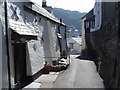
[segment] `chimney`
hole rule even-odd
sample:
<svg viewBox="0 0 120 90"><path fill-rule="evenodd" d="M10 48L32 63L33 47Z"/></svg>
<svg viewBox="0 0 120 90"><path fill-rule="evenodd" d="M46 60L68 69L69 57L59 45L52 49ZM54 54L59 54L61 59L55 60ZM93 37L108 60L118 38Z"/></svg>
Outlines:
<svg viewBox="0 0 120 90"><path fill-rule="evenodd" d="M46 0L42 0L42 5L43 9L45 7L47 7Z"/></svg>
<svg viewBox="0 0 120 90"><path fill-rule="evenodd" d="M60 18L60 23L62 23L62 18Z"/></svg>
<svg viewBox="0 0 120 90"><path fill-rule="evenodd" d="M46 0L42 0L42 7L48 11L49 13L53 14L53 8L51 6L47 6L47 1Z"/></svg>

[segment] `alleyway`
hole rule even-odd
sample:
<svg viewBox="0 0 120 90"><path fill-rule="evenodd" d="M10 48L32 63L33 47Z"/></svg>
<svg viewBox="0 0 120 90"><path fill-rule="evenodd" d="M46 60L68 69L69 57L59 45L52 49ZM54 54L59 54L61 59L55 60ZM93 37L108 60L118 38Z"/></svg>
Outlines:
<svg viewBox="0 0 120 90"><path fill-rule="evenodd" d="M59 75L53 85L53 88L104 88L103 81L100 77L96 70L96 67L93 61L80 59L76 59L77 55L72 55L71 58L71 64L67 70L59 74Z"/></svg>

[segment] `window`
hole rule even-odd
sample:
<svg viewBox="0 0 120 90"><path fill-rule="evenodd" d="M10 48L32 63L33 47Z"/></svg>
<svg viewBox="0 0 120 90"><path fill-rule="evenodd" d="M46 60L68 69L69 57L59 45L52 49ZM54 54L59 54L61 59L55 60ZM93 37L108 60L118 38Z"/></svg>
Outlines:
<svg viewBox="0 0 120 90"><path fill-rule="evenodd" d="M69 43L69 47L72 49L74 49L74 43Z"/></svg>

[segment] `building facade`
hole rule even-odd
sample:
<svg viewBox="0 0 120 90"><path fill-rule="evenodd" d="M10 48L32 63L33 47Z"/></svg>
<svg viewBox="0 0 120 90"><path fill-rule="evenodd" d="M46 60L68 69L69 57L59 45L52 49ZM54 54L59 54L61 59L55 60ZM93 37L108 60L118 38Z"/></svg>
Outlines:
<svg viewBox="0 0 120 90"><path fill-rule="evenodd" d="M70 37L72 38L67 38L67 44L69 49L70 47L71 53L72 54L74 55L75 54L80 54L81 52L82 38L78 37Z"/></svg>
<svg viewBox="0 0 120 90"><path fill-rule="evenodd" d="M82 52L84 53L85 52L89 52L87 53L92 54L96 52L93 52L93 48L91 44L92 40L91 42L90 36L91 37L90 33L96 30L94 29L95 25L95 21L94 20L95 18L93 10L94 12L93 8L91 11L89 11L86 15L81 18L82 20Z"/></svg>
<svg viewBox="0 0 120 90"><path fill-rule="evenodd" d="M109 88L119 88L120 84L120 65L119 61L120 56L119 52L120 53L119 47L120 35L119 31L120 25L119 18L120 20L120 13L119 15L120 9L120 2L96 2L94 9L93 15L94 15L95 20L94 30L91 29L91 27L89 27L90 32L85 35L90 38L84 38L87 40L86 42L86 46L90 47L87 49L91 48L89 54L94 57L96 65L97 65L97 69L101 77L103 78L105 86ZM90 18L86 19L89 20L89 19ZM86 27L85 31L87 29ZM89 43L87 43L88 40ZM92 16L91 14L90 16ZM91 53L92 51L92 55Z"/></svg>
<svg viewBox="0 0 120 90"><path fill-rule="evenodd" d="M0 5L2 9L0 13L1 17L0 16L1 24L2 22L1 27L6 27L8 28L0 28L3 35L2 38L2 44L6 47L2 47L2 53L3 55L2 60L4 60L3 64L3 68L5 72L2 74L5 74L3 79L8 79L3 81L3 85L7 85L7 86L3 86L3 88L9 88L8 85L11 88L21 88L25 86L29 83L31 82L41 74L44 67L44 63L45 61L49 64L53 64L54 61L57 62L60 60L62 51L66 51L66 28L65 24L56 18L56 17L40 6L34 3L29 1L30 2L8 2L7 1L6 6L4 1ZM6 58L9 60L5 60L6 59L4 55L6 55L9 54L9 58ZM5 12L7 13L6 20L3 20L5 15ZM6 30L8 34L5 34L5 30L3 29L7 29ZM5 26L5 21L9 25ZM9 84L4 84L4 81L7 81L5 82ZM6 7L6 12L5 9L5 5ZM6 35L7 35L7 39L6 40Z"/></svg>

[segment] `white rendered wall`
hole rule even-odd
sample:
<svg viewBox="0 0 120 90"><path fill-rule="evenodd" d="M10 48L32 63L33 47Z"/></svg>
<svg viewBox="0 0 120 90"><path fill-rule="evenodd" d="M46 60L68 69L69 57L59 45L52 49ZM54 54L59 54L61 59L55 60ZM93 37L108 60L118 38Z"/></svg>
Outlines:
<svg viewBox="0 0 120 90"><path fill-rule="evenodd" d="M76 54L81 53L81 44L77 42L73 39L72 38L68 38L67 43L68 47L70 47L70 44L68 43L73 43L73 49L71 49L71 52L75 52L71 54Z"/></svg>
<svg viewBox="0 0 120 90"><path fill-rule="evenodd" d="M50 40L51 42L50 28L49 30L50 26L50 21L46 21L48 20L44 18L43 21L42 25L44 25L44 30L43 34L44 46L43 44L44 49L44 53L45 61L47 61L47 63L52 64L52 58L51 49L51 45Z"/></svg>
<svg viewBox="0 0 120 90"><path fill-rule="evenodd" d="M48 30L49 34L50 46L51 58L52 62L55 61L59 60L57 59L60 58L60 49L57 36L57 31L58 27L57 29L57 24L51 21L50 20L50 24Z"/></svg>
<svg viewBox="0 0 120 90"><path fill-rule="evenodd" d="M40 24L44 21L42 19L41 22L38 23L34 22L35 16L32 14L27 12L24 14L28 16L27 17L26 25L31 28L31 29L36 31L38 33L37 40L31 40L27 42L27 75L30 76L34 75L36 73L41 70L44 66L44 47L43 49L44 41L42 39L43 37L44 27L46 27Z"/></svg>
<svg viewBox="0 0 120 90"><path fill-rule="evenodd" d="M96 2L94 8L95 21L95 30L99 30L101 26L102 16L102 2Z"/></svg>
<svg viewBox="0 0 120 90"><path fill-rule="evenodd" d="M36 73L41 69L43 68L43 65L44 61L42 60L44 55L42 50L42 46L41 48L40 43L34 40L32 40L27 43L27 47L28 51L27 50L28 54L26 55L28 55L27 60L27 75L30 76L34 75Z"/></svg>
<svg viewBox="0 0 120 90"><path fill-rule="evenodd" d="M42 44L43 40L42 42L43 30L44 30L42 25L40 24L41 22L36 21L35 22L36 18L40 18L41 16L39 15L37 16L34 14L24 10L24 6L25 4L30 5L29 1L28 3L22 2L24 3L20 2L19 3L17 2L12 2L14 3L10 3L8 4L9 10L9 14L8 12L9 19L13 19L11 17L13 13L12 9L9 7L13 6L13 8L17 7L16 11L17 13L17 15L19 18L17 22L21 22L27 24L25 25L31 29L31 30L36 31L37 35L38 33L37 40L32 40L34 39L27 41L27 47L26 45L27 49L26 51L27 55L26 65L27 67L26 66L27 70L27 75L30 76L34 75L36 73L41 70L44 66L44 55L43 42ZM33 49L36 48L36 50Z"/></svg>
<svg viewBox="0 0 120 90"><path fill-rule="evenodd" d="M57 61L58 59L59 57L60 59L60 49L58 40L57 36L56 32L57 34L57 28L58 30L57 25L58 24L51 22L51 27L49 31L50 31L51 41L50 40L51 46L52 57L55 57L51 60L53 60Z"/></svg>

